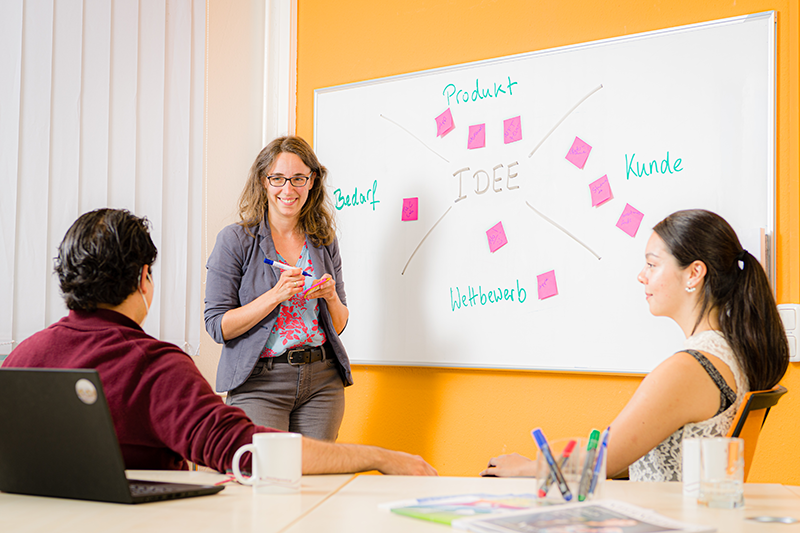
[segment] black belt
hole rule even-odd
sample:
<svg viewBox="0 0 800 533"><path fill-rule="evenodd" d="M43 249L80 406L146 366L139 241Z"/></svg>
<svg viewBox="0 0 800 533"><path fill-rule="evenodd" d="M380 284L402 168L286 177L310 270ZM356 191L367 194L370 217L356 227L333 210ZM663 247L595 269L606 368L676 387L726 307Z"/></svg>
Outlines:
<svg viewBox="0 0 800 533"><path fill-rule="evenodd" d="M325 352L324 347L321 346L317 347L312 347L288 350L288 351L278 356L271 358L274 363L287 363L294 366L303 365L319 361L325 360Z"/></svg>

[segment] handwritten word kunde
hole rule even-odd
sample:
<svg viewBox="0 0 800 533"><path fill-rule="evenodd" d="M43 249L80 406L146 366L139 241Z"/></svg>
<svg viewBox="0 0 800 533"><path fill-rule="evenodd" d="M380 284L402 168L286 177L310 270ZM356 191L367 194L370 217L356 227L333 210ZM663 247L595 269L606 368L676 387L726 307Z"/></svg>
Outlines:
<svg viewBox="0 0 800 533"><path fill-rule="evenodd" d="M459 288L450 288L451 309L453 312L457 309L499 303L506 301L516 302L520 304L524 303L527 298L527 292L524 288L520 286L519 280L516 280L516 289L512 288L503 288L491 289L484 293L481 285L476 289L468 285L466 294L461 294Z"/></svg>
<svg viewBox="0 0 800 533"><path fill-rule="evenodd" d="M504 168L504 164L498 164L492 168L492 172L491 177L486 170L479 169L472 174L475 181L475 193L480 195L488 191L490 184L494 192L502 192L503 172L500 170ZM511 190L518 189L520 185L512 185L511 180L517 177L518 173L512 173L512 168L519 164L515 161L508 164L505 168L506 189ZM458 178L458 196L455 201L457 202L466 198L466 195L462 194L462 176L470 171L469 166L453 172L453 176ZM496 186L499 182L501 187ZM486 183L482 187L482 182Z"/></svg>
<svg viewBox="0 0 800 533"><path fill-rule="evenodd" d="M372 210L375 211L375 205L381 201L376 199L377 187L377 180L375 180L372 185L372 189L368 189L366 193L360 192L357 187L354 190L353 194L343 195L341 189L337 189L333 192L335 203L335 207L338 211L346 207L350 207L368 204L372 205Z"/></svg>
<svg viewBox="0 0 800 533"><path fill-rule="evenodd" d="M498 82L493 82L493 89L485 89L480 87L480 79L475 79L475 88L473 91L458 89L453 83L446 85L442 93L447 98L447 105L451 106L451 98L457 104L472 102L490 98L497 98L503 95L513 96L513 86L519 83L511 80L510 76L507 76L507 83L501 82L498 86Z"/></svg>
<svg viewBox="0 0 800 533"><path fill-rule="evenodd" d="M636 154L634 152L628 159L628 154L625 154L626 162L626 179L630 180L631 174L637 177L648 176L654 173L671 174L679 172L683 170L681 167L682 159L678 158L672 164L670 161L670 155L668 150L665 158L660 161L652 160L648 163L641 164L635 161ZM634 162L636 166L634 167Z"/></svg>

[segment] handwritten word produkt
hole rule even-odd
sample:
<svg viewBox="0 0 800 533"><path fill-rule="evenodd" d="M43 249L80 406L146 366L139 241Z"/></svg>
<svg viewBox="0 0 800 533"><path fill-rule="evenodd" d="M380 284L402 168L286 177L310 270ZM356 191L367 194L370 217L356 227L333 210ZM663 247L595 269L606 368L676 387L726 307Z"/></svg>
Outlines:
<svg viewBox="0 0 800 533"><path fill-rule="evenodd" d="M451 106L451 99L458 104L478 101L493 98L497 98L504 95L513 96L513 87L519 83L514 81L508 75L507 82L493 82L493 89L482 88L478 79L475 80L475 89L471 90L464 90L457 88L455 84L451 83L445 86L442 95L446 97L447 101L447 106Z"/></svg>

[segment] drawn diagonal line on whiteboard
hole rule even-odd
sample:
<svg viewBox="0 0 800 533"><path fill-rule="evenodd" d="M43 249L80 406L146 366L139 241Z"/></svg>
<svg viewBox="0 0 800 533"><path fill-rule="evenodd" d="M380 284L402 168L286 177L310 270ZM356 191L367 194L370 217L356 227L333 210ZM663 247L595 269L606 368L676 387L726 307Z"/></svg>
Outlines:
<svg viewBox="0 0 800 533"><path fill-rule="evenodd" d="M601 84L585 96L568 111L544 137L536 146L531 152L528 157L531 158L538 149L545 141L561 124L567 117L571 114L586 100L592 95L604 86Z"/></svg>
<svg viewBox="0 0 800 533"><path fill-rule="evenodd" d="M602 258L586 244L579 239L573 235L567 230L554 221L543 214L532 206L526 201L526 205L537 214L552 225L564 233L575 241L582 246L591 253L599 260Z"/></svg>
<svg viewBox="0 0 800 533"><path fill-rule="evenodd" d="M390 122L394 124L403 130L410 135L433 153L442 159L449 164L451 162L444 157L440 154L435 151L407 129L393 120L381 114L380 115L381 117Z"/></svg>
<svg viewBox="0 0 800 533"><path fill-rule="evenodd" d="M449 212L453 208L450 206L425 235L412 253L402 271L401 275L404 275L405 271L416 253L422 245L427 238L441 221Z"/></svg>

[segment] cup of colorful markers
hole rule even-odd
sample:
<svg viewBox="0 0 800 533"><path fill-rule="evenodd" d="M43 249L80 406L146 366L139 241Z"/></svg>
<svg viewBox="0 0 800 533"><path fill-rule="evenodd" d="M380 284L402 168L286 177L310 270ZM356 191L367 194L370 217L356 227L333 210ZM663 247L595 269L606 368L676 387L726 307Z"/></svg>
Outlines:
<svg viewBox="0 0 800 533"><path fill-rule="evenodd" d="M606 477L606 463L607 431L602 433L595 429L587 436L548 441L541 429L537 428L532 431L532 435L537 444L536 465L536 493L542 504L573 503L595 499L601 496Z"/></svg>

